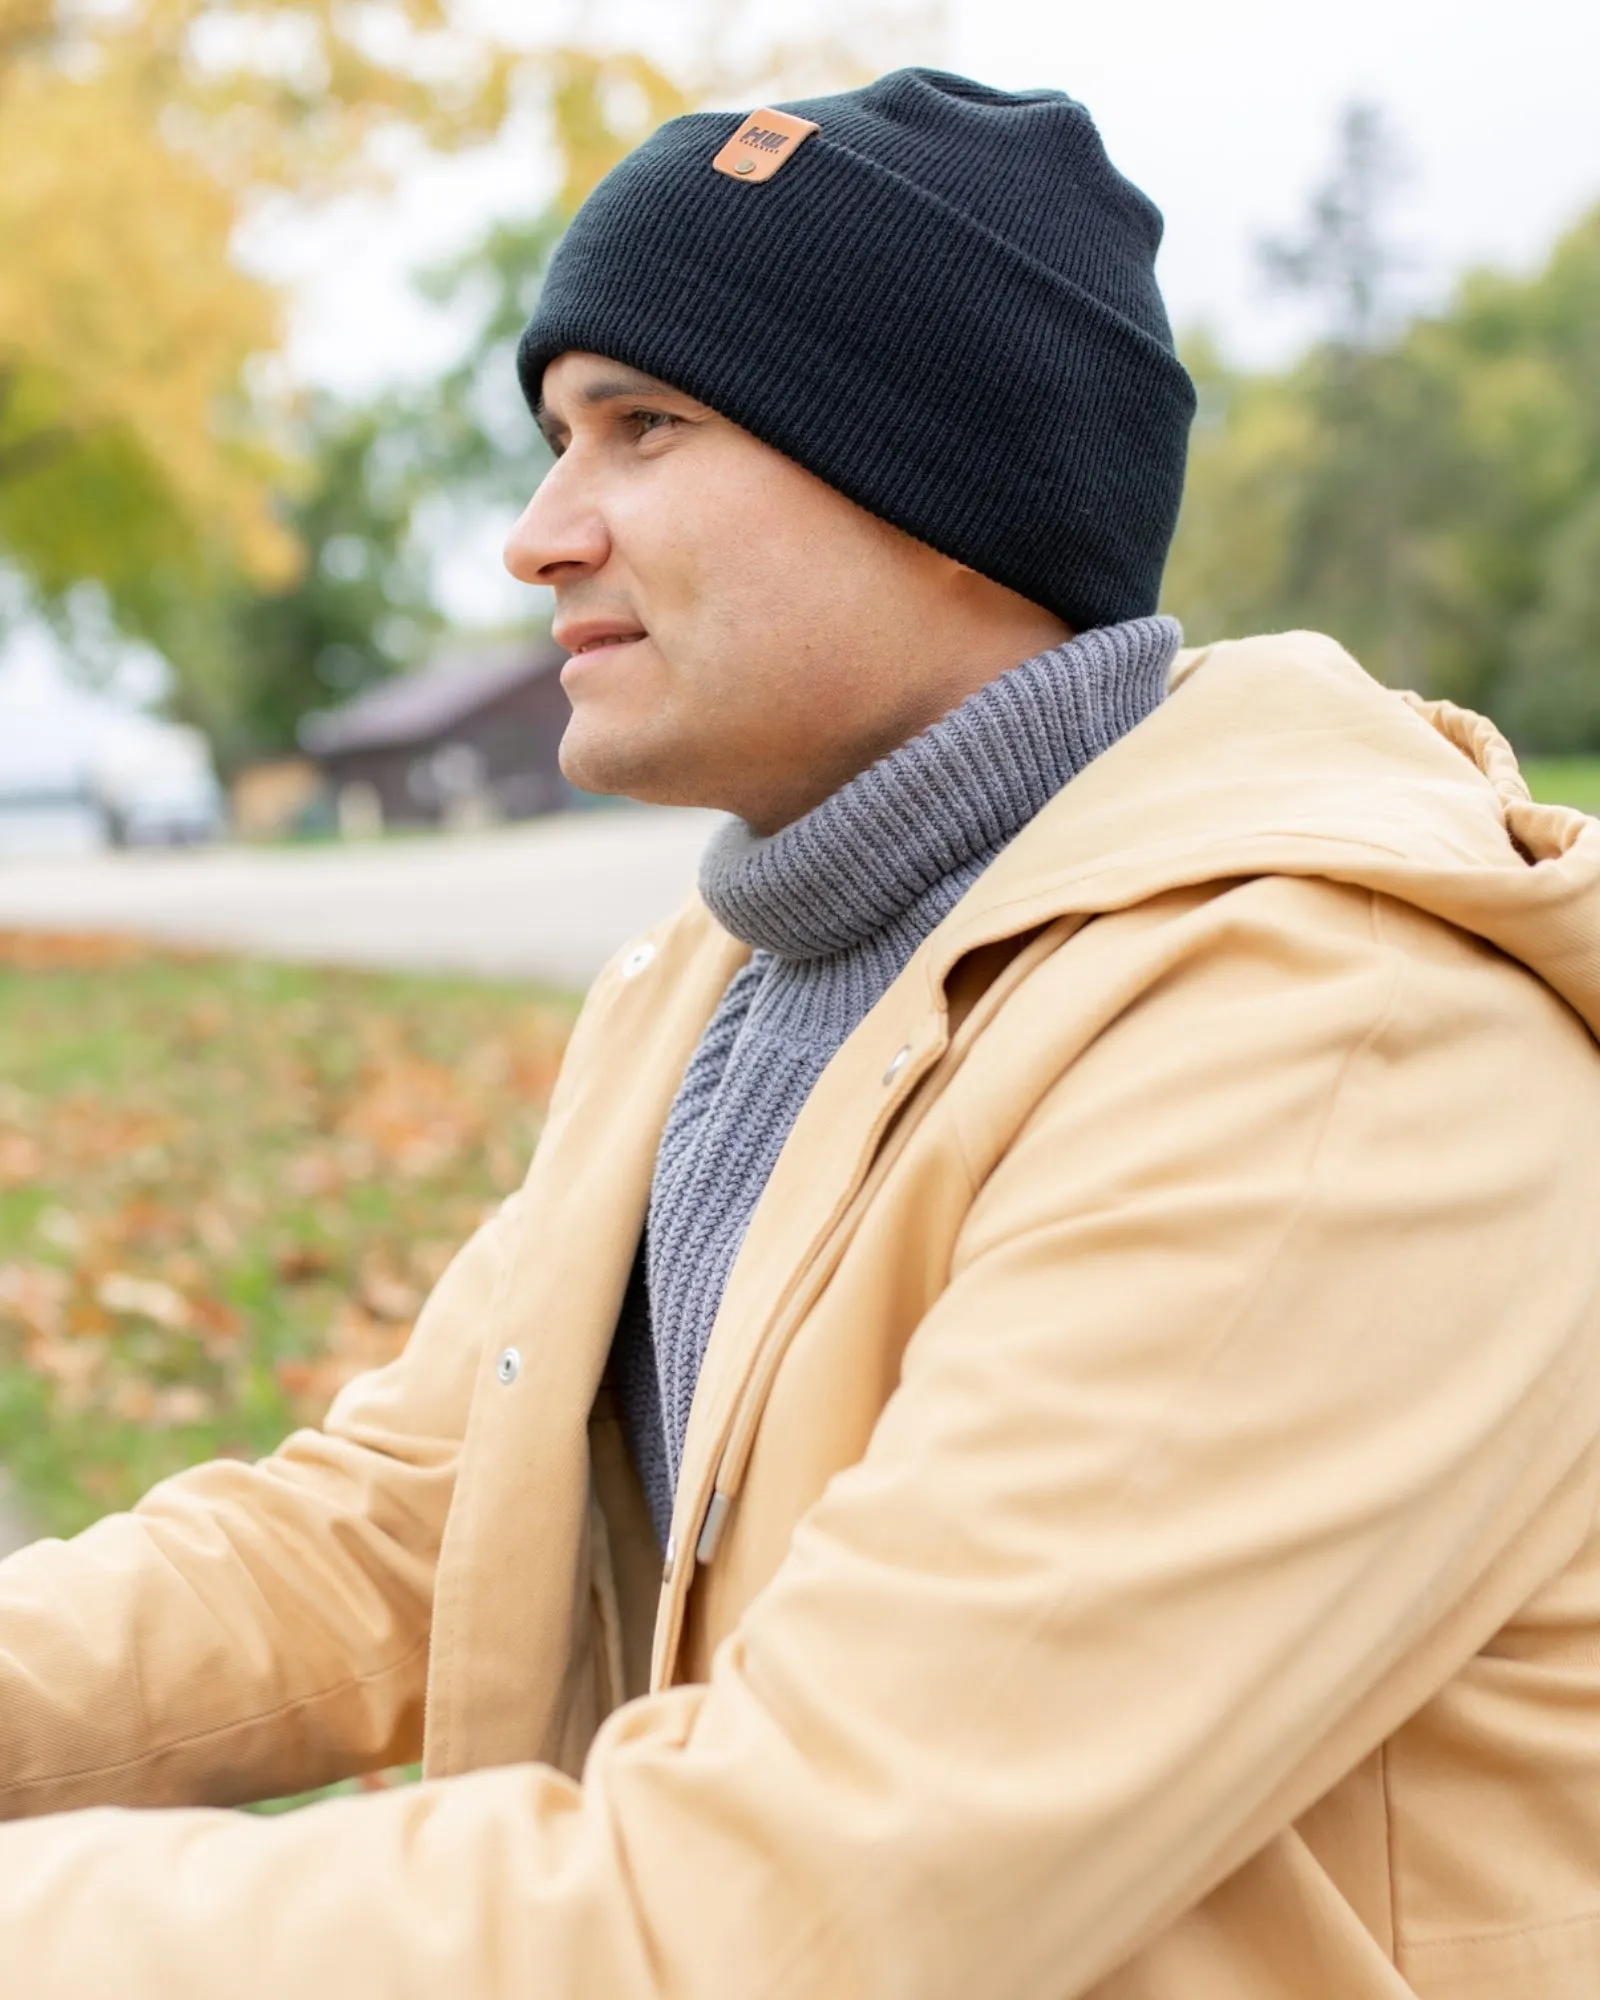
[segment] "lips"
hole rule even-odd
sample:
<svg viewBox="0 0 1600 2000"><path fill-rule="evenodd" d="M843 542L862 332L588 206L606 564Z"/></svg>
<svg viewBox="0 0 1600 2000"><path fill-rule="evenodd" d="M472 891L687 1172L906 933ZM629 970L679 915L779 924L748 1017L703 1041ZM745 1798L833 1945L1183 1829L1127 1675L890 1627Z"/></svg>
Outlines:
<svg viewBox="0 0 1600 2000"><path fill-rule="evenodd" d="M624 633L586 642L574 650L574 657L580 657L598 650L633 643L645 635L640 632Z"/></svg>
<svg viewBox="0 0 1600 2000"><path fill-rule="evenodd" d="M553 632L554 639L575 658L604 649L636 643L647 636L643 628L615 621L575 621L569 625L557 624Z"/></svg>

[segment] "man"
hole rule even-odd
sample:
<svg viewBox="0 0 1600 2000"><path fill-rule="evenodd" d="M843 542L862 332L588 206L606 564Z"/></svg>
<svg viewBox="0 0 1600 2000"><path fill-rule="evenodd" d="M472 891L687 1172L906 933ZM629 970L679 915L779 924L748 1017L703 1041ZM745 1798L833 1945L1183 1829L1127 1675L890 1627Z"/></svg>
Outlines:
<svg viewBox="0 0 1600 2000"><path fill-rule="evenodd" d="M0 1807L58 1818L0 1829L0 1930L9 1991L34 2000L328 1994L1197 2000L1591 1995L1600 1989L1600 1059L1600 826L1530 800L1489 724L1379 689L1331 642L1299 634L1186 654L1155 608L1191 408L1151 273L1160 225L1070 100L907 71L847 97L672 123L611 175L575 222L521 348L522 381L560 457L510 539L516 574L555 589L574 713L563 760L579 784L728 809L692 906L621 952L593 989L526 1184L441 1281L406 1352L262 1465L201 1467L67 1545L41 1544L0 1567ZM414 1756L431 1782L278 1819L68 1809L235 1802Z"/></svg>

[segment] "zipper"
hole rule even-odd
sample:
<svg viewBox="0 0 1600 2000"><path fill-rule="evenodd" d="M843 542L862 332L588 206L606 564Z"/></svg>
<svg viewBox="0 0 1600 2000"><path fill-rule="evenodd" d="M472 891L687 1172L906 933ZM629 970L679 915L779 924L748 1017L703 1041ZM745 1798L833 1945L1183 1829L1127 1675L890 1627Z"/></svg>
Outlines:
<svg viewBox="0 0 1600 2000"><path fill-rule="evenodd" d="M695 1525L692 1538L673 1536L663 1576L651 1686L661 1688L676 1661L689 1590L696 1569L713 1561L742 1484L767 1398L789 1346L840 1259L829 1252L849 1239L853 1222L872 1199L943 1090L927 1092L919 1087L939 1069L952 1076L970 1047L1017 987L1082 925L1086 918L1076 913L1047 925L1022 947L984 991L953 1037L945 1034L912 1055L892 1077L899 1086L870 1133L863 1160L753 1350L722 1419L706 1464L712 1469L709 1483L704 1475L684 1520Z"/></svg>
<svg viewBox="0 0 1600 2000"><path fill-rule="evenodd" d="M909 1106L911 1094L947 1048L942 1015L938 1035L919 1049L911 1042L912 1054L892 1078L896 1087L866 1137L857 1169L817 1236L731 1388L691 1503L676 1508L663 1575L652 1662L652 1689L663 1688L670 1663L676 1659L690 1582L698 1565L714 1553L736 1493L722 1491L728 1444L749 1404L752 1382L769 1380L783 1351L816 1295L814 1276L869 1183L875 1186L875 1170L886 1132Z"/></svg>

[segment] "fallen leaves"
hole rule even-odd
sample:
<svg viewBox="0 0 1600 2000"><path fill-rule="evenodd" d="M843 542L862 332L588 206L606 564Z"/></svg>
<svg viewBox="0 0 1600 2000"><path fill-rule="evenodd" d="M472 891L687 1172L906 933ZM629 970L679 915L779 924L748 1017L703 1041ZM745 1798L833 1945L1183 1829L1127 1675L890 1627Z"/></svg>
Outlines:
<svg viewBox="0 0 1600 2000"><path fill-rule="evenodd" d="M0 1266L0 1314L9 1314L30 1334L43 1339L55 1338L63 1328L66 1302L70 1292L69 1273L49 1265L16 1263Z"/></svg>
<svg viewBox="0 0 1600 2000"><path fill-rule="evenodd" d="M169 1430L203 1423L215 1414L215 1400L193 1384L182 1383L159 1387L140 1376L124 1375L115 1382L108 1398L108 1410L120 1421L158 1430Z"/></svg>
<svg viewBox="0 0 1600 2000"><path fill-rule="evenodd" d="M97 1302L110 1313L144 1317L171 1330L187 1328L191 1317L188 1302L175 1288L159 1279L139 1277L113 1270L99 1280L93 1292Z"/></svg>
<svg viewBox="0 0 1600 2000"><path fill-rule="evenodd" d="M423 1303L423 1289L413 1280L368 1258L364 1263L360 1283L360 1303L377 1320L409 1326L414 1320Z"/></svg>
<svg viewBox="0 0 1600 2000"><path fill-rule="evenodd" d="M69 1531L198 1457L267 1451L296 1423L314 1422L352 1376L394 1359L449 1256L527 1168L570 1025L571 1008L506 989L301 969L164 953L117 940L24 938L0 932L0 1451L43 1527Z"/></svg>
<svg viewBox="0 0 1600 2000"><path fill-rule="evenodd" d="M276 1253L274 1260L276 1275L282 1283L290 1285L303 1284L328 1275L334 1268L334 1259L328 1251L314 1245L296 1242L285 1246Z"/></svg>
<svg viewBox="0 0 1600 2000"><path fill-rule="evenodd" d="M398 1357L411 1331L411 1323L378 1317L356 1302L347 1302L337 1310L325 1350L315 1356L280 1360L276 1371L279 1384L298 1404L321 1412L348 1383L363 1373L385 1366Z"/></svg>
<svg viewBox="0 0 1600 2000"><path fill-rule="evenodd" d="M145 962L158 955L169 958L195 955L160 951L143 939L113 934L64 931L19 931L0 928L0 968L24 971L88 970Z"/></svg>
<svg viewBox="0 0 1600 2000"><path fill-rule="evenodd" d="M20 1132L0 1133L0 1188L21 1187L37 1179L44 1169L44 1153L37 1141Z"/></svg>

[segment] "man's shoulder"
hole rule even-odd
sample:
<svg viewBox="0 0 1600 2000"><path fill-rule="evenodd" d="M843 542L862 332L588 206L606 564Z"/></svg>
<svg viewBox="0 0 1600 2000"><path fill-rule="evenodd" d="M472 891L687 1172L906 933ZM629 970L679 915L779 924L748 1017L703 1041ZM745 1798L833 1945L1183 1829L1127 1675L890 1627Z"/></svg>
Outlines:
<svg viewBox="0 0 1600 2000"><path fill-rule="evenodd" d="M1219 643L1180 655L1167 701L1060 792L973 887L934 947L952 962L971 946L1067 917L1097 918L1234 882L1267 878L1365 891L1520 962L1600 1033L1600 822L1531 801L1510 747L1489 719L1377 683L1334 639L1299 631Z"/></svg>

